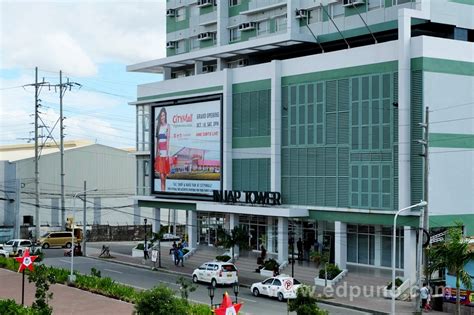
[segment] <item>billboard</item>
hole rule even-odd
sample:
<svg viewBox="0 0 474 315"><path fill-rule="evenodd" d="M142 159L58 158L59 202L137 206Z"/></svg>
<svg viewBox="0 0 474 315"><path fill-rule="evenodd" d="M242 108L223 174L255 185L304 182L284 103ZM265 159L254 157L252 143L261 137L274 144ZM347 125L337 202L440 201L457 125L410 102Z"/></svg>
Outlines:
<svg viewBox="0 0 474 315"><path fill-rule="evenodd" d="M213 190L221 190L222 152L222 119L221 110L222 106L221 95L216 96L181 100L158 103L152 106L152 124L153 129L152 142L152 192L159 195L163 194L169 197L186 195L193 196L208 196L212 198Z"/></svg>

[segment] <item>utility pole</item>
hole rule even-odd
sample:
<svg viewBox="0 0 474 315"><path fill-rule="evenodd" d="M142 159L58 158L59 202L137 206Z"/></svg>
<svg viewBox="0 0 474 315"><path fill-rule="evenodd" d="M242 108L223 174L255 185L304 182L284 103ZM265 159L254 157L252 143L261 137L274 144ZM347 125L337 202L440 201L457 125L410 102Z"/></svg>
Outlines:
<svg viewBox="0 0 474 315"><path fill-rule="evenodd" d="M87 181L85 180L84 180L84 194L83 213L83 222L82 241L82 248L83 256L86 256L86 214L86 199L87 201L86 193L87 189L86 186Z"/></svg>
<svg viewBox="0 0 474 315"><path fill-rule="evenodd" d="M38 67L35 67L35 119L34 123L35 129L35 238L38 240L40 236L40 227L39 204L39 176L38 159L39 155L38 148L38 120L39 116L38 109L38 97L39 93L38 76Z"/></svg>
<svg viewBox="0 0 474 315"><path fill-rule="evenodd" d="M62 228L65 228L66 221L65 214L65 202L64 179L64 137L63 132L64 128L63 123L63 92L62 75L62 71L60 71L60 94L59 92L60 98L60 140L60 167L61 189L61 224Z"/></svg>
<svg viewBox="0 0 474 315"><path fill-rule="evenodd" d="M422 142L424 149L424 155L423 153L424 161L424 200L428 203L429 191L429 181L428 177L429 173L429 107L427 106L425 110L425 122L421 125L424 129L424 138ZM428 204L424 208L424 213L423 228L429 233L429 219ZM425 281L429 282L428 265L428 260L427 249L425 249L424 254L424 261Z"/></svg>
<svg viewBox="0 0 474 315"><path fill-rule="evenodd" d="M21 179L17 177L16 182L16 191L15 206L14 233L14 237L16 238L20 238L20 215L21 195Z"/></svg>

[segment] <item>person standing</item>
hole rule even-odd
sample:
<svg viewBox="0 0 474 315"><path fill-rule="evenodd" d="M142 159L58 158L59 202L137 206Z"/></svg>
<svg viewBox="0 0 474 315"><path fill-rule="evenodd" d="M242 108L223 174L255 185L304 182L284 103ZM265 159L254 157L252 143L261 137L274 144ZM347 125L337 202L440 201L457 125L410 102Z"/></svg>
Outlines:
<svg viewBox="0 0 474 315"><path fill-rule="evenodd" d="M169 150L170 136L170 128L167 122L167 113L165 107L161 108L161 109L157 118L156 139L156 151L154 165L155 172L159 174L161 183L161 190L163 193L166 189L166 180L167 176L170 172Z"/></svg>
<svg viewBox="0 0 474 315"><path fill-rule="evenodd" d="M424 283L422 288L420 290L420 296L422 305L421 306L422 309L425 309L428 299L430 293L430 289L428 287L426 283Z"/></svg>
<svg viewBox="0 0 474 315"><path fill-rule="evenodd" d="M303 245L300 237L297 242L298 259L298 260L302 260L303 250Z"/></svg>

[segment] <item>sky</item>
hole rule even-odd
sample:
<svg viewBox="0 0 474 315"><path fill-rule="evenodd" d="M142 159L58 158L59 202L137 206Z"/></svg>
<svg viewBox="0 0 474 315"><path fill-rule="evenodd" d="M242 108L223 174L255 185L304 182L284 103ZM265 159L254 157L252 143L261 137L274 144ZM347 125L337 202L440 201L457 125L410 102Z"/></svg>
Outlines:
<svg viewBox="0 0 474 315"><path fill-rule="evenodd" d="M24 144L34 137L34 87L24 86L35 82L35 67L39 68L39 79L54 85L59 84L59 71L63 70L63 82L68 80L82 84L65 92L63 102L65 141L76 140L89 140L97 143L120 148L135 147L135 107L127 104L136 100L136 88L138 84L153 82L162 80L162 75L126 72L126 65L165 57L165 12L166 0L133 0L123 1L101 0L62 0L48 1L0 0L0 145ZM59 117L59 90L45 86L40 91L40 117L51 131ZM59 122L51 133L59 144Z"/></svg>

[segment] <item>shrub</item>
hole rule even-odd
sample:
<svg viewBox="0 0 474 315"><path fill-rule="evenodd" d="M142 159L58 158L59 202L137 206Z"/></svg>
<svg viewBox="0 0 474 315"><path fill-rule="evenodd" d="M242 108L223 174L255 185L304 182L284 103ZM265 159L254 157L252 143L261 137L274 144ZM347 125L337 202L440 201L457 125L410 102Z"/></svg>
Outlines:
<svg viewBox="0 0 474 315"><path fill-rule="evenodd" d="M269 270L274 270L278 268L279 268L279 264L275 259L269 258L271 259L266 260L263 265L264 265L264 269Z"/></svg>
<svg viewBox="0 0 474 315"><path fill-rule="evenodd" d="M91 276L92 276L96 277L101 278L101 271L96 269L97 268L92 267L94 268L91 268Z"/></svg>
<svg viewBox="0 0 474 315"><path fill-rule="evenodd" d="M231 258L230 256L226 255L218 255L220 256L216 256L215 259L217 261L226 262L230 260Z"/></svg>
<svg viewBox="0 0 474 315"><path fill-rule="evenodd" d="M298 288L297 293L297 297L289 302L289 311L294 312L298 315L325 315L329 314L328 312L319 308L317 304L317 299L310 293L312 292L310 287L303 285Z"/></svg>
<svg viewBox="0 0 474 315"><path fill-rule="evenodd" d="M28 307L25 307L16 303L14 300L9 299L7 300L0 300L0 306L1 314L10 315L35 315L38 313L32 309Z"/></svg>
<svg viewBox="0 0 474 315"><path fill-rule="evenodd" d="M164 286L159 286L152 289L142 292L139 296L137 302L135 306L135 310L136 314L143 314L166 315L172 314L175 315L184 315L188 314L188 310L189 306L185 300L177 298L173 290Z"/></svg>
<svg viewBox="0 0 474 315"><path fill-rule="evenodd" d="M3 268L8 269L13 271L17 271L19 268L19 263L13 258L0 257L0 268Z"/></svg>
<svg viewBox="0 0 474 315"><path fill-rule="evenodd" d="M329 280L333 280L336 276L342 272L342 270L335 264L327 264L326 271L327 269L327 279ZM321 279L325 279L325 270L323 267L319 272L319 278Z"/></svg>
<svg viewBox="0 0 474 315"><path fill-rule="evenodd" d="M188 313L190 315L211 315L213 314L209 306L202 304L191 304Z"/></svg>
<svg viewBox="0 0 474 315"><path fill-rule="evenodd" d="M395 280L395 288L397 288L401 286L403 282L403 280L401 280L401 279L397 277ZM387 285L387 289L390 290L392 286L392 282L390 281Z"/></svg>

